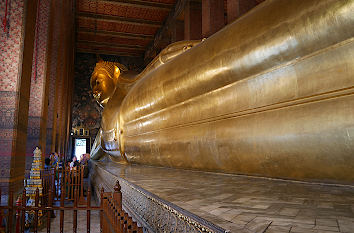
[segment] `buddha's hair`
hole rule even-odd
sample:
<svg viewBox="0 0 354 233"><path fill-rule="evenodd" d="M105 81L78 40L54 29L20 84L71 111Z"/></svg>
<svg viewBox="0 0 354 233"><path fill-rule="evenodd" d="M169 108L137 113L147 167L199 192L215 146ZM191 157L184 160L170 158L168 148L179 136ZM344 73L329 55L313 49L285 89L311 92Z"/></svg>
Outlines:
<svg viewBox="0 0 354 233"><path fill-rule="evenodd" d="M100 71L102 70L106 72L109 77L113 79L114 75L114 67L116 66L121 70L119 71L124 72L128 70L123 64L116 62L112 62L100 60L100 61L97 62L93 73L100 70Z"/></svg>

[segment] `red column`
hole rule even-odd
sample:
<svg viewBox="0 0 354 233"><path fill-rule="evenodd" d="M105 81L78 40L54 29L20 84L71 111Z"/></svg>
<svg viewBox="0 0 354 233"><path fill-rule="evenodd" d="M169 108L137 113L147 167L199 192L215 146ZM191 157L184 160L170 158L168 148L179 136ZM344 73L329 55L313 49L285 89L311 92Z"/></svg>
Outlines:
<svg viewBox="0 0 354 233"><path fill-rule="evenodd" d="M51 6L52 11L51 16L50 32L49 36L50 40L48 46L48 59L47 68L48 90L47 94L48 98L48 102L46 128L46 145L45 150L47 155L48 154L55 151L55 139L54 135L55 133L54 126L54 122L56 122L56 106L57 100L56 96L58 85L58 81L60 78L57 74L60 67L59 62L60 31L61 19L61 10L62 2L58 1L52 1Z"/></svg>
<svg viewBox="0 0 354 233"><path fill-rule="evenodd" d="M44 121L46 121L46 115L42 115L44 103L43 102L45 98L44 94L45 88L46 75L45 68L46 70L47 50L47 41L49 16L50 0L41 0L39 3L37 15L35 35L33 58L32 67L32 71L30 95L28 119L27 137L26 152L26 171L29 172L31 168L33 152L36 147L40 146L40 128ZM45 153L42 150L42 156L44 157Z"/></svg>
<svg viewBox="0 0 354 233"><path fill-rule="evenodd" d="M228 24L232 22L249 11L253 8L260 3L264 1L265 0L227 0L227 22Z"/></svg>
<svg viewBox="0 0 354 233"><path fill-rule="evenodd" d="M26 145L28 112L30 88L30 82L32 67L32 63L34 36L37 5L37 1L25 4L28 1L10 1L7 3L12 5L8 7L12 14L7 14L8 18L5 30L2 27L0 47L0 83L0 151L0 186L6 190L9 188L16 192L22 187L25 169L25 157Z"/></svg>
<svg viewBox="0 0 354 233"><path fill-rule="evenodd" d="M208 37L210 36L222 28L224 25L225 20L224 19L224 1L218 0L203 0L202 3L202 36L204 37Z"/></svg>
<svg viewBox="0 0 354 233"><path fill-rule="evenodd" d="M180 20L176 20L173 25L171 36L171 43L179 41L184 40L184 21Z"/></svg>
<svg viewBox="0 0 354 233"><path fill-rule="evenodd" d="M240 16L241 16L248 12L249 11L261 2L263 1L259 0L240 0L239 6L240 10Z"/></svg>
<svg viewBox="0 0 354 233"><path fill-rule="evenodd" d="M56 47L54 48L57 50L56 55L56 69L54 74L55 76L55 85L52 91L55 93L54 98L52 130L51 151L60 153L59 149L60 139L59 135L60 133L61 113L63 101L62 97L63 85L65 74L64 70L65 60L65 53L67 52L65 49L65 44L64 44L66 28L65 21L65 17L64 19L66 9L64 7L64 1L55 1L56 3L55 9L56 13L56 23L53 28L57 29L55 33L59 39L55 43Z"/></svg>
<svg viewBox="0 0 354 233"><path fill-rule="evenodd" d="M227 0L227 22L228 24L232 22L236 19L239 18L240 14L240 4L239 6L240 0Z"/></svg>
<svg viewBox="0 0 354 233"><path fill-rule="evenodd" d="M189 1L186 4L184 16L184 36L185 40L190 40L201 39L202 37L202 6L201 2Z"/></svg>
<svg viewBox="0 0 354 233"><path fill-rule="evenodd" d="M56 77L54 111L53 131L52 138L52 151L57 151L61 155L66 155L66 150L65 150L68 139L68 129L70 118L68 117L71 107L69 102L72 89L69 82L72 82L72 72L73 54L74 46L73 48L74 28L74 16L71 10L67 10L72 6L72 0L60 1L62 5L58 11L60 16L59 35L60 46L58 48L58 59L56 73Z"/></svg>

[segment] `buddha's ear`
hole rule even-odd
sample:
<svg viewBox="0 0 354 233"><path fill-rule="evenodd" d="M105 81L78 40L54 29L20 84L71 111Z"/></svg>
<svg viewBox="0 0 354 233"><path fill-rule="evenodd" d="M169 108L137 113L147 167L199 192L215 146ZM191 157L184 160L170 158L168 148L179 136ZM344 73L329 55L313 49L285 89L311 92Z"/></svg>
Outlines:
<svg viewBox="0 0 354 233"><path fill-rule="evenodd" d="M102 62L103 60L98 53L97 55L96 53L96 58L97 62Z"/></svg>
<svg viewBox="0 0 354 233"><path fill-rule="evenodd" d="M115 83L117 82L120 75L120 69L116 66L114 66L114 73L113 75L114 77L113 76Z"/></svg>

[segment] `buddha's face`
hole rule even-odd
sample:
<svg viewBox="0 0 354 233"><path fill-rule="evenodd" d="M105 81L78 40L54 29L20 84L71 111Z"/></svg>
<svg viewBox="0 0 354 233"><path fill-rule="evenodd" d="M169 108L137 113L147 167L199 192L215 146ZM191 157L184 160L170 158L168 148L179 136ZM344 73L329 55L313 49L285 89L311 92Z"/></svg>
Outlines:
<svg viewBox="0 0 354 233"><path fill-rule="evenodd" d="M96 71L92 74L91 79L91 86L93 93L93 95L97 102L102 106L103 106L107 103L109 99L113 94L115 90L115 83L112 78L111 78L104 72L100 71Z"/></svg>

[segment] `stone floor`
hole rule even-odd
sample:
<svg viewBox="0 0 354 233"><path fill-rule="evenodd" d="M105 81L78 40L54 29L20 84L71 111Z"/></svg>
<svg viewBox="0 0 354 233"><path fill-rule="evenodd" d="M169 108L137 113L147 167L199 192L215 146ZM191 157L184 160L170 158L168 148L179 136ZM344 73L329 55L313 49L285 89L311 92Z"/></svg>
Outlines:
<svg viewBox="0 0 354 233"><path fill-rule="evenodd" d="M64 231L62 231L66 233L69 232L73 232L73 211L65 211L64 226ZM93 233L98 233L100 232L99 213L98 211L92 211L90 232ZM87 232L86 223L86 211L78 211L78 225L77 232L80 233ZM57 217L52 219L51 226L51 233L59 233L60 231L59 218L60 220L59 213L55 213ZM37 232L42 233L47 233L46 228L44 228Z"/></svg>
<svg viewBox="0 0 354 233"><path fill-rule="evenodd" d="M82 233L87 232L87 218L86 211L78 211L77 216L77 231L78 233ZM67 209L64 213L64 227L63 232L66 233L73 232L73 211ZM99 211L94 210L96 211L91 211L91 219L90 217L91 223L90 232L93 233L100 233L100 224ZM51 223L51 233L59 233L60 231L60 213L59 211L55 211L55 218L52 218ZM37 232L42 233L47 233L46 228L44 228ZM93 206L97 206L95 200L92 200L91 205ZM72 205L72 203L66 203L65 205L70 204L68 205Z"/></svg>
<svg viewBox="0 0 354 233"><path fill-rule="evenodd" d="M268 233L275 232L279 233L286 232L319 232L323 233L336 232L354 233L354 186L340 186L279 180L244 176L230 175L174 169L133 165L128 166L103 163L98 165L111 172L135 184L167 201L171 202L190 212L203 218L231 232L264 232Z"/></svg>

